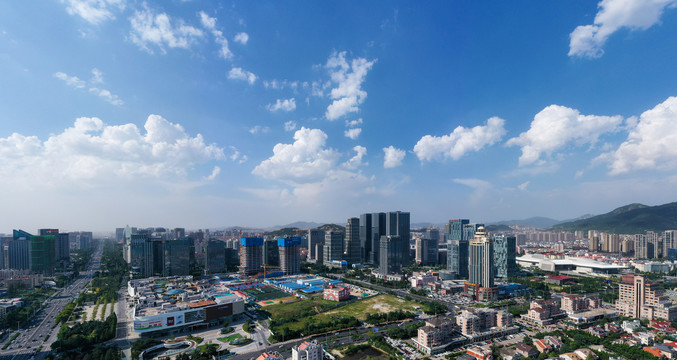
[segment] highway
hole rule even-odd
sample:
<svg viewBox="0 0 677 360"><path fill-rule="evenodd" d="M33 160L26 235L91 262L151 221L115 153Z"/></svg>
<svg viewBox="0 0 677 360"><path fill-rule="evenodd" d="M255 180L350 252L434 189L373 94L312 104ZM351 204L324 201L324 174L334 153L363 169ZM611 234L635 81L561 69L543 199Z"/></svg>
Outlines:
<svg viewBox="0 0 677 360"><path fill-rule="evenodd" d="M81 272L78 278L67 286L53 295L44 302L40 309L30 321L26 329L19 330L19 335L6 350L0 350L0 360L28 360L32 358L37 360L42 359L48 355L51 351L50 345L56 340L58 333L59 327L54 327L56 317L65 307L71 301L77 299L80 293L88 287L91 280L88 276L92 275L98 269L102 252L103 242L100 242L99 247L93 255L87 266L85 271ZM37 351L40 346L42 347L39 353ZM12 337L16 333L13 333L8 339Z"/></svg>

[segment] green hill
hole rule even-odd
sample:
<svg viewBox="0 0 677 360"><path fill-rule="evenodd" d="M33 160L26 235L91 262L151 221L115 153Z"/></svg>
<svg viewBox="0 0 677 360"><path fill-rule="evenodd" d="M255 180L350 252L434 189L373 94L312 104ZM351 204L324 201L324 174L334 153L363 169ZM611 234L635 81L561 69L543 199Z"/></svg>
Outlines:
<svg viewBox="0 0 677 360"><path fill-rule="evenodd" d="M580 220L563 223L554 226L549 229L556 231L563 230L567 231L584 230L596 230L609 233L628 234L638 234L647 231L653 231L660 232L666 230L677 229L677 202L655 206L651 206L635 203L620 207L608 213Z"/></svg>
<svg viewBox="0 0 677 360"><path fill-rule="evenodd" d="M264 235L275 237L279 237L296 236L297 232L295 231L300 228L294 227L288 227L266 233ZM345 232L345 227L339 225L333 224L325 224L318 227L320 229L327 231L338 231ZM303 236L301 235L306 235L306 231L301 231L297 234Z"/></svg>

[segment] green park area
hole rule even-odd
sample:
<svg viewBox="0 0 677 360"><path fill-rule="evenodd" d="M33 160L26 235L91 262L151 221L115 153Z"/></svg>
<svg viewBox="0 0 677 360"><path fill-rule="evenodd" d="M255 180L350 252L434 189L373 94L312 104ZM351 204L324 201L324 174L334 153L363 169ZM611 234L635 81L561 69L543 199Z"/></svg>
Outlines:
<svg viewBox="0 0 677 360"><path fill-rule="evenodd" d="M218 338L218 340L225 343L229 343L234 340L239 338L243 338L243 336L239 334L234 334L226 337Z"/></svg>
<svg viewBox="0 0 677 360"><path fill-rule="evenodd" d="M307 299L291 304L281 304L269 306L264 309L269 312L271 319L271 328L275 334L274 339L279 341L299 336L330 331L359 326L360 321L367 320L369 315L382 314L392 314L391 319L396 319L395 313L410 313L421 309L420 304L402 299L389 295L381 295L354 301L345 305L319 298Z"/></svg>

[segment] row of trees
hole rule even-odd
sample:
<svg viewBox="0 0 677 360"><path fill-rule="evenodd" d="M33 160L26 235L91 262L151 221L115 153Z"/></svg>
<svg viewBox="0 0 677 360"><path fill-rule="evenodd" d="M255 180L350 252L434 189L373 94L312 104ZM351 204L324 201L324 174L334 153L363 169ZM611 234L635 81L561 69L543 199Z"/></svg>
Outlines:
<svg viewBox="0 0 677 360"><path fill-rule="evenodd" d="M386 322L393 321L415 318L416 314L407 311L399 310L389 312L385 313L377 313L373 314L371 313L367 313L365 321L370 324L378 324Z"/></svg>
<svg viewBox="0 0 677 360"><path fill-rule="evenodd" d="M360 321L352 316L334 316L330 321L306 322L303 328L299 329L291 329L288 325L271 326L273 333L273 338L278 341L282 341L303 336L301 334L306 336L308 335L334 331L360 326Z"/></svg>
<svg viewBox="0 0 677 360"><path fill-rule="evenodd" d="M63 352L79 348L87 348L114 338L116 334L117 318L114 312L103 321L93 320L76 324L71 327L66 325L62 325L59 331L56 341L52 344L52 348L59 352Z"/></svg>

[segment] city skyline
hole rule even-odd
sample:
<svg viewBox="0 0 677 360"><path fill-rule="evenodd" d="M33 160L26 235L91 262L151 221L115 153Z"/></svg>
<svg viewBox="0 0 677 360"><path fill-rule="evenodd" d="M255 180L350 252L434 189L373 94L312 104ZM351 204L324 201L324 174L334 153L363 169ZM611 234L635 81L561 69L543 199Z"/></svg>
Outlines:
<svg viewBox="0 0 677 360"><path fill-rule="evenodd" d="M214 4L200 1L149 2L67 0L32 5L14 1L0 5L0 118L0 186L6 206L0 210L0 232L50 227L71 230L108 231L125 224L155 226L177 225L192 229L238 226L264 228L300 221L338 224L355 215L397 208L411 213L411 223L445 223L448 219L469 218L478 223L543 216L564 221L588 213L601 214L628 203L663 204L676 198L677 151L670 145L677 136L677 71L671 61L677 53L672 36L677 30L675 1L656 2L606 0L582 4L569 2L474 4L445 3L417 4L403 2L344 4L271 2Z"/></svg>

